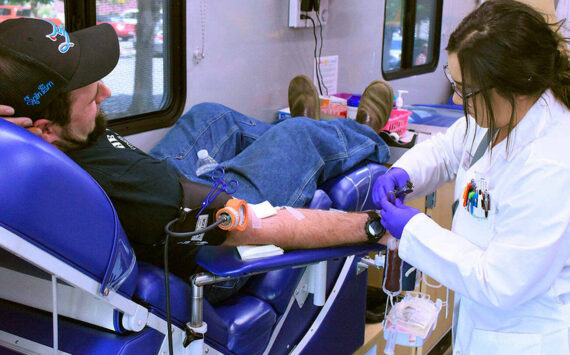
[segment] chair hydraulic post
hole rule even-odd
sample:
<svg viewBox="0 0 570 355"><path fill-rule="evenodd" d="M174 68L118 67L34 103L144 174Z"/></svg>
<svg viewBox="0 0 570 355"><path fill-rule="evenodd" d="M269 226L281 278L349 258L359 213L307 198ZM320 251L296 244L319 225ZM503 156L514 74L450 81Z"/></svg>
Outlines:
<svg viewBox="0 0 570 355"><path fill-rule="evenodd" d="M186 336L183 343L184 348L190 346L190 354L204 354L204 335L207 330L207 325L203 320L203 286L209 285L224 281L231 279L230 277L222 277L207 273L198 273L200 274L193 275L191 279L192 288L191 321L186 324L185 330Z"/></svg>

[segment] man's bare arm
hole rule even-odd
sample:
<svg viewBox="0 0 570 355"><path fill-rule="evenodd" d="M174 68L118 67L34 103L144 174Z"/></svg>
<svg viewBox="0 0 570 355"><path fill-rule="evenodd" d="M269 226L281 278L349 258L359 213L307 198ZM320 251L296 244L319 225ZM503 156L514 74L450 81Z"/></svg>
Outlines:
<svg viewBox="0 0 570 355"><path fill-rule="evenodd" d="M250 245L273 244L286 249L300 249L317 248L366 242L367 238L364 228L369 215L362 213L346 213L330 211L303 209L297 209L305 218L299 219L286 209L280 209L276 215L262 219L262 228L252 228L251 222L243 232L231 231L224 245ZM385 245L388 233L378 242Z"/></svg>

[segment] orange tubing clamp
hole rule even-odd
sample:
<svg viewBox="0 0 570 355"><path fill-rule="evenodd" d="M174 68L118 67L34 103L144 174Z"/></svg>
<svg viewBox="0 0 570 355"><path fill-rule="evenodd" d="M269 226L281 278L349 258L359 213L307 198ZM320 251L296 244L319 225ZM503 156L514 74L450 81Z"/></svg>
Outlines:
<svg viewBox="0 0 570 355"><path fill-rule="evenodd" d="M229 199L224 208L220 209L216 214L216 220L220 219L223 215L229 217L229 220L218 225L219 228L223 230L232 231L232 230L241 231L245 230L248 221L248 217L247 204L244 200L236 199Z"/></svg>

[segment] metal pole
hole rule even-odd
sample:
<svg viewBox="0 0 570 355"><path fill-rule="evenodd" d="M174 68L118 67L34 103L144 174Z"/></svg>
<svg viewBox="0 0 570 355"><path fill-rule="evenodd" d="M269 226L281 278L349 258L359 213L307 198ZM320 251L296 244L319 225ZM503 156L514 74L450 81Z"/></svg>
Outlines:
<svg viewBox="0 0 570 355"><path fill-rule="evenodd" d="M57 299L57 279L55 275L51 275L52 285L52 319L53 333L52 331L53 337L53 351L54 355L58 355L58 322Z"/></svg>

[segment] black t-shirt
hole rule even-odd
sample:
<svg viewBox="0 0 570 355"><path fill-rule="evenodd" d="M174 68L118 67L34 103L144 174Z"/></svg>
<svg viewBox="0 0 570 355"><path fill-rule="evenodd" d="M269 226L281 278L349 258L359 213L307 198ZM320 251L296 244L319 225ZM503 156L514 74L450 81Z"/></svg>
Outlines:
<svg viewBox="0 0 570 355"><path fill-rule="evenodd" d="M113 203L123 227L138 259L162 267L164 263L164 247L163 242L165 237L164 226L178 216L180 206L183 204L183 194L179 179L179 172L164 161L152 157L135 147L117 133L107 129L105 134L92 146L79 150L67 152L67 155L91 175L105 191ZM169 247L169 271L186 280L197 271L195 256L199 248L187 242L170 238ZM210 191L195 185L197 198L202 199Z"/></svg>
<svg viewBox="0 0 570 355"><path fill-rule="evenodd" d="M133 246L142 245L150 245L161 241L164 236L164 226L170 221L176 217L182 200L182 190L178 181L179 175L176 169L165 162L152 157L135 147L115 132L109 130L93 145L84 149L68 152L68 156L89 173L101 186L110 198L117 212L122 225Z"/></svg>

